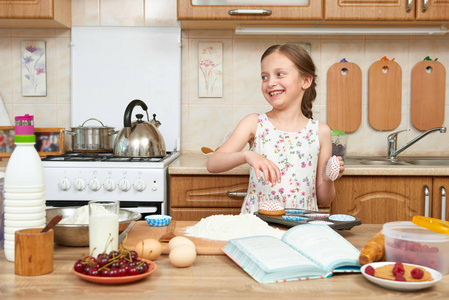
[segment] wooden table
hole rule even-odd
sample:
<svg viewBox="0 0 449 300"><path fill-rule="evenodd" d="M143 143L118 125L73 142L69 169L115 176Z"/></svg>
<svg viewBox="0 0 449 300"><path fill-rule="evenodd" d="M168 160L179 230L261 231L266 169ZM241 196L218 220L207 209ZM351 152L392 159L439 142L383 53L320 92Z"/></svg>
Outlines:
<svg viewBox="0 0 449 300"><path fill-rule="evenodd" d="M179 269L170 265L167 254L154 261L158 264L158 269L144 280L129 284L112 286L95 284L82 280L71 272L72 264L83 254L88 253L88 248L80 248L55 246L54 265L53 273L35 277L22 277L14 274L14 264L5 260L4 251L0 251L0 299L130 299L220 299L224 298L245 299L340 299L406 299L449 299L449 275L444 276L442 280L434 286L428 289L411 293L400 292L384 289L369 282L360 274L335 275L327 279L318 279L305 281L270 284L259 284L255 281L227 257L223 255L199 255L192 267ZM355 227L348 231L342 231L341 234L360 250L366 242L380 230L381 226L368 224Z"/></svg>

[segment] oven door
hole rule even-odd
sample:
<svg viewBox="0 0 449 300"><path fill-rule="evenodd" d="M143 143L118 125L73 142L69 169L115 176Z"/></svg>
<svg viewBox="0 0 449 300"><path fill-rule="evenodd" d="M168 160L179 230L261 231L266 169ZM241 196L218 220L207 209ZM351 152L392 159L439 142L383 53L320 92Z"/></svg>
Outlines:
<svg viewBox="0 0 449 300"><path fill-rule="evenodd" d="M143 220L145 216L149 215L162 214L166 214L166 208L164 203L160 202L148 202L126 201L120 201L120 208L127 209L136 212L140 213ZM46 200L46 209L52 208L56 208L78 206L84 206L88 204L88 201L80 200L79 201L73 200L68 201L60 200L55 201L53 200Z"/></svg>

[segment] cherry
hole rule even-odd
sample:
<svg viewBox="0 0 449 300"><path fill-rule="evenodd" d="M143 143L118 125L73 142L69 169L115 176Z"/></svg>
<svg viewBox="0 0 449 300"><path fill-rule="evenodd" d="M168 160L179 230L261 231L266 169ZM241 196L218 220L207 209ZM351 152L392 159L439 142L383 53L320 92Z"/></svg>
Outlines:
<svg viewBox="0 0 449 300"><path fill-rule="evenodd" d="M79 273L83 273L84 271L84 266L82 262L84 261L80 259L80 260L77 261L74 266L74 270Z"/></svg>
<svg viewBox="0 0 449 300"><path fill-rule="evenodd" d="M91 267L89 270L88 275L93 276L99 276L98 268L96 267Z"/></svg>
<svg viewBox="0 0 449 300"><path fill-rule="evenodd" d="M138 269L134 267L131 267L128 272L128 275L132 276L134 275L138 275L139 273Z"/></svg>

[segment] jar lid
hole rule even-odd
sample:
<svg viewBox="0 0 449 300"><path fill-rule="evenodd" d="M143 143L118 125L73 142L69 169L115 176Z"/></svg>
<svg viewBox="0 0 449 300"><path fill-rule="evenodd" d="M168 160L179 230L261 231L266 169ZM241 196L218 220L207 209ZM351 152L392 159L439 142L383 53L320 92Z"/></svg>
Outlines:
<svg viewBox="0 0 449 300"><path fill-rule="evenodd" d="M35 135L15 135L14 138L15 143L35 143L36 141Z"/></svg>
<svg viewBox="0 0 449 300"><path fill-rule="evenodd" d="M30 121L34 119L34 116L32 115L26 114L23 116L17 116L16 115L15 120L22 121Z"/></svg>
<svg viewBox="0 0 449 300"><path fill-rule="evenodd" d="M331 134L334 136L338 136L345 135L345 132L344 131L336 130L331 130Z"/></svg>
<svg viewBox="0 0 449 300"><path fill-rule="evenodd" d="M431 230L438 233L445 234L449 235L449 222L434 218L427 217L421 216L415 216L411 219L413 223L420 226Z"/></svg>

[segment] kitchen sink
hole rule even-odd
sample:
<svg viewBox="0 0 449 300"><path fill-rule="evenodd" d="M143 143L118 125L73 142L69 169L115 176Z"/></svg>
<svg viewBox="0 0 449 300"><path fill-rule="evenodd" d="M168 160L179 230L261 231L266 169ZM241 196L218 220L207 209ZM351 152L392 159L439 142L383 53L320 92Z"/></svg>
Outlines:
<svg viewBox="0 0 449 300"><path fill-rule="evenodd" d="M384 159L386 160L360 160L360 164L365 165L379 165L383 166L396 165L402 165L407 164L401 161L391 161Z"/></svg>
<svg viewBox="0 0 449 300"><path fill-rule="evenodd" d="M406 160L405 162L409 164L415 165L434 166L449 166L449 159L416 159L412 160Z"/></svg>
<svg viewBox="0 0 449 300"><path fill-rule="evenodd" d="M409 166L449 166L449 157L398 157L398 160L393 161L384 157L376 156L368 156L364 157L348 157L344 165L351 166L358 166L362 165L373 166Z"/></svg>

